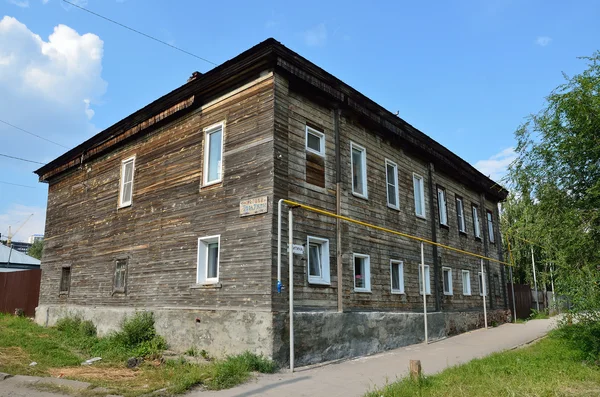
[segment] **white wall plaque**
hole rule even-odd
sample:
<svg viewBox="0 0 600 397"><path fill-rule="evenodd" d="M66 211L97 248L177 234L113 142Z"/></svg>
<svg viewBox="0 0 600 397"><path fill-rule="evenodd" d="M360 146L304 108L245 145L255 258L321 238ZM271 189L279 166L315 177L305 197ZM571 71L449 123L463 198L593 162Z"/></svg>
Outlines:
<svg viewBox="0 0 600 397"><path fill-rule="evenodd" d="M262 197L254 198L240 201L240 215L241 217L254 215L268 212L268 196L264 196Z"/></svg>

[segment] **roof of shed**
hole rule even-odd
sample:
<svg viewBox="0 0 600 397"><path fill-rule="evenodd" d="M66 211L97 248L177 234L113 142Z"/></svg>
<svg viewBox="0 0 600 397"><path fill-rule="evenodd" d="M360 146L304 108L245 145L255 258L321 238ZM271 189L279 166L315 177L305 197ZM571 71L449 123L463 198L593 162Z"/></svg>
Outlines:
<svg viewBox="0 0 600 397"><path fill-rule="evenodd" d="M0 244L0 264L7 264L10 255L10 265L40 265L41 261L37 259L13 249L11 254L11 248L4 245L5 244Z"/></svg>
<svg viewBox="0 0 600 397"><path fill-rule="evenodd" d="M205 102L266 69L275 69L319 95L339 107L348 110L365 122L373 124L380 130L406 143L420 156L432 162L435 166L448 172L456 174L469 185L499 201L504 200L508 194L507 190L480 172L467 162L425 134L337 78L283 45L274 39L270 38L190 81L109 127L35 171L42 181L48 181L83 162L106 153L138 136L171 121L176 117L199 106Z"/></svg>

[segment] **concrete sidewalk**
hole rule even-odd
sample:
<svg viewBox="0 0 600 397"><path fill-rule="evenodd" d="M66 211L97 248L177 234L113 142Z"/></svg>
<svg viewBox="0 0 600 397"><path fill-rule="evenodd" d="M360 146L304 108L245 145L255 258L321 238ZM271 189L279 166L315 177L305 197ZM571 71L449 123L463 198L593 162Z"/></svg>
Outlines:
<svg viewBox="0 0 600 397"><path fill-rule="evenodd" d="M408 374L409 359L420 359L425 374L433 374L455 365L488 355L492 353L509 349L528 343L545 335L557 323L554 319L529 321L523 324L508 324L486 330L476 330L427 345L414 345L371 356L308 369L299 369L294 373L283 373L261 376L255 380L235 388L216 392L196 391L189 393L187 397L220 396L218 397L283 396L361 396L375 386L382 386Z"/></svg>

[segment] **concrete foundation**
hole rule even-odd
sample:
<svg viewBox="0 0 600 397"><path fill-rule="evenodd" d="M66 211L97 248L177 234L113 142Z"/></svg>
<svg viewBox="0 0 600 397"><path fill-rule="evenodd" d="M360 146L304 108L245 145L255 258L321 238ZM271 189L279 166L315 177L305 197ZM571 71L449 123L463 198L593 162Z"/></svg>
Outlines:
<svg viewBox="0 0 600 397"><path fill-rule="evenodd" d="M289 365L289 313L279 313L231 310L207 310L168 308L153 308L145 310L154 312L157 332L165 337L170 349L182 352L192 347L206 350L213 358L249 351L271 357L283 366ZM300 366L341 359L368 355L424 341L424 330L423 313L373 312L295 312L295 365ZM143 309L120 307L92 307L72 305L40 305L36 310L36 323L52 327L61 317L78 316L94 323L101 337L119 329L124 319ZM428 314L428 338L433 341L484 326L483 313L476 311L466 312L436 312ZM510 311L500 310L489 310L487 323L490 327L510 320Z"/></svg>
<svg viewBox="0 0 600 397"><path fill-rule="evenodd" d="M154 312L157 333L165 337L170 349L182 352L192 347L206 350L212 357L223 357L227 355L241 353L247 350L257 354L261 354L271 357L273 349L272 314L268 312L230 310L205 310L168 308L158 308L138 309L123 307L94 307L70 305L40 305L36 310L35 320L39 325L54 326L59 318L70 316L78 316L86 320L91 320L96 326L100 337L119 330L124 319L133 315L137 311L145 310Z"/></svg>

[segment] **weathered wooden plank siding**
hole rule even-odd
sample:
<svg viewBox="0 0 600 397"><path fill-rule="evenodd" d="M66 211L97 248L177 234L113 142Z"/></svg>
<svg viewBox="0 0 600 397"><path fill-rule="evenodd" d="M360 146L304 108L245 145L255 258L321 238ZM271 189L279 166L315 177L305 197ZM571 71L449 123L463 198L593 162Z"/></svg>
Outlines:
<svg viewBox="0 0 600 397"><path fill-rule="evenodd" d="M60 302L89 305L220 308L244 308L269 311L270 305L273 175L273 77L269 77L241 92L193 112L107 155L92 161L50 183L49 190L46 241L40 302L47 304ZM209 289L189 288L196 283L197 238L219 234L221 238L219 288ZM223 183L202 188L204 140L203 128L225 121L223 159ZM132 206L117 209L122 159L136 155ZM269 213L243 218L239 216L239 200L267 195L269 199ZM113 294L113 279L116 258L129 257L126 294ZM58 297L62 266L72 266L70 294Z"/></svg>
<svg viewBox="0 0 600 397"><path fill-rule="evenodd" d="M479 194L464 186L460 181L435 170L433 174L434 214L430 211L428 163L410 153L399 143L384 139L377 132L368 129L346 112L342 112L340 123L340 143L342 191L341 200L341 214L353 218L428 239L432 238L431 226L434 222L439 242L475 253L484 254L484 243L473 238L471 203L479 204ZM276 74L275 139L276 157L275 186L276 198L287 198L333 212L336 212L334 120L333 108L313 100L289 87L287 79ZM344 310L379 310L422 311L422 304L418 282L418 268L420 261L420 245L416 241L342 222L343 298ZM335 310L337 306L336 233L335 219L301 210L294 210L294 244L306 244L307 236L327 238L330 244L331 286L309 284L306 254L294 257L294 275L295 305L300 309L318 309ZM439 293L442 297L442 310L456 310L481 309L481 302L478 287L479 259L439 249ZM308 123L322 127L326 139L325 168L325 189L311 184L306 172L305 128ZM366 148L368 187L368 199L353 195L351 181L351 142ZM371 293L354 292L353 266L353 253L370 255L371 279ZM399 211L387 206L385 159L392 161L398 165ZM413 191L413 172L424 178L426 220L416 216ZM404 261L404 294L393 294L391 290L390 263L391 259ZM439 228L436 184L446 187L449 225L445 228ZM458 232L455 199L456 193L463 197L467 232L464 236ZM453 270L453 296L443 296L441 266L450 266ZM284 250L282 278L287 285L287 229L287 212L284 216L283 246ZM462 296L461 269L471 270L471 296ZM430 266L430 286L434 294L433 248L425 244L425 263ZM287 293L274 298L281 309L286 301ZM496 246L490 243L489 256L496 259L498 254ZM480 208L481 231L486 226L484 211ZM428 300L429 310L435 309L435 300L432 294ZM496 296L492 285L496 307L502 307L501 296ZM497 265L491 264L492 275L500 274ZM486 208L493 208L495 204L487 200ZM496 237L498 241L497 219L495 219ZM276 219L272 227L276 233ZM274 268L273 278L275 284L276 272Z"/></svg>

